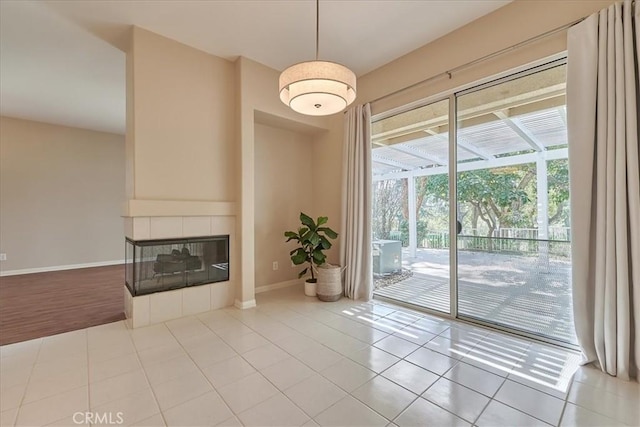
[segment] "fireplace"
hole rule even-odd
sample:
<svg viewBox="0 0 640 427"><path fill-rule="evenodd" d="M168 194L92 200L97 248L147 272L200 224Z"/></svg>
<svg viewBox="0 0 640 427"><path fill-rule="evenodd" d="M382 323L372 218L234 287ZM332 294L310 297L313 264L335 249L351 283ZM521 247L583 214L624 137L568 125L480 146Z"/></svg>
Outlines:
<svg viewBox="0 0 640 427"><path fill-rule="evenodd" d="M215 236L152 240L143 240L135 241L126 237L126 250L125 283L131 295L136 296L145 295L170 290L201 285L229 280L229 235Z"/></svg>

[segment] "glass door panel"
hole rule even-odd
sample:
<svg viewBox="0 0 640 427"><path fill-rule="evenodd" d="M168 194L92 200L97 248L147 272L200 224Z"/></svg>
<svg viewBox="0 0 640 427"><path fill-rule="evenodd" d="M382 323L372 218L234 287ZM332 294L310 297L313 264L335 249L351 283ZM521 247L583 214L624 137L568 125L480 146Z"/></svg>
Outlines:
<svg viewBox="0 0 640 427"><path fill-rule="evenodd" d="M458 316L565 343L575 343L572 312L568 174L567 169L566 109L565 100L566 65L562 64L466 92L457 97L457 193L459 232L457 238Z"/></svg>
<svg viewBox="0 0 640 427"><path fill-rule="evenodd" d="M373 210L372 214L373 236L374 295L446 313L450 313L449 220L449 185L448 170L449 148L449 100L445 99L374 122L372 129Z"/></svg>

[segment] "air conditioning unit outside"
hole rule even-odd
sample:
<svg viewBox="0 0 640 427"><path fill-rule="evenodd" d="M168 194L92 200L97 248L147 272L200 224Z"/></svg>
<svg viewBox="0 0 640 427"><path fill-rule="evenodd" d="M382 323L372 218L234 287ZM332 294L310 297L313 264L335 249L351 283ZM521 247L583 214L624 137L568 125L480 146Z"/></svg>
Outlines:
<svg viewBox="0 0 640 427"><path fill-rule="evenodd" d="M372 242L373 262L373 272L377 275L385 275L400 272L402 268L402 242L395 240L376 240Z"/></svg>

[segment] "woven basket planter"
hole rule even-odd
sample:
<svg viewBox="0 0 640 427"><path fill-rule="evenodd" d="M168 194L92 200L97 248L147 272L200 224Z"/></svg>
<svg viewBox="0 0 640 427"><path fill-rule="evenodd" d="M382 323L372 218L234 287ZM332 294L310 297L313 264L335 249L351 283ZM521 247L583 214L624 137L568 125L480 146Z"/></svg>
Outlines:
<svg viewBox="0 0 640 427"><path fill-rule="evenodd" d="M323 264L317 268L317 288L316 292L319 300L327 302L331 302L339 300L341 297L343 292L341 276L342 270L340 266L328 264Z"/></svg>

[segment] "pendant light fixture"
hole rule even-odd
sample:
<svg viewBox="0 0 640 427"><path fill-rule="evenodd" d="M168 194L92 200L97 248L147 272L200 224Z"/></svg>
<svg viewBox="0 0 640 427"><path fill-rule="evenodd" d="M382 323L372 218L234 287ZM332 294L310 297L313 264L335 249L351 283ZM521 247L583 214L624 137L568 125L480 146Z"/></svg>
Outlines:
<svg viewBox="0 0 640 427"><path fill-rule="evenodd" d="M356 99L356 76L350 69L337 63L318 60L319 46L319 0L316 0L316 60L304 62L290 66L281 73L279 81L280 99L293 110L306 115L319 116L329 115L342 111Z"/></svg>

